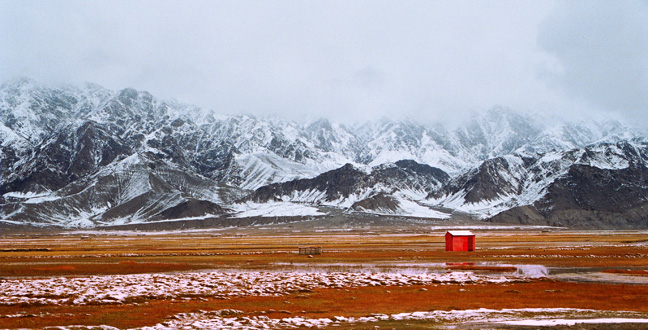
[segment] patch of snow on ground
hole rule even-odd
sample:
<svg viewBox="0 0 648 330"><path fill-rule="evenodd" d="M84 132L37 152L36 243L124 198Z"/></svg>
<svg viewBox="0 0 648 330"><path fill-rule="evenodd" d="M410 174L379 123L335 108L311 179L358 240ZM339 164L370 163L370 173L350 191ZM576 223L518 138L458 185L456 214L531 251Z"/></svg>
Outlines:
<svg viewBox="0 0 648 330"><path fill-rule="evenodd" d="M5 305L30 304L57 305L69 302L80 305L91 304L117 304L131 302L140 299L171 299L180 297L198 299L204 297L229 298L247 296L266 296L281 295L302 290L310 290L318 288L339 288L348 287L426 285L433 283L502 283L523 281L524 279L512 276L478 275L468 272L456 272L440 274L337 273L289 273L255 272L231 273L212 272L206 273L112 275L67 278L59 277L40 279L6 279L0 282L0 304Z"/></svg>
<svg viewBox="0 0 648 330"><path fill-rule="evenodd" d="M452 216L450 214L434 210L428 207L423 206L413 201L412 201L402 198L398 200L399 206L402 211L402 215L410 216L415 217L429 218L442 219L448 219Z"/></svg>
<svg viewBox="0 0 648 330"><path fill-rule="evenodd" d="M648 319L639 317L644 315L632 312L617 312L624 317L614 318L597 318L570 320L562 318L571 316L590 317L602 316L610 314L604 311L559 308L539 309L506 309L498 310L481 308L476 310L457 310L402 313L389 315L385 314L375 314L363 317L352 317L336 316L329 318L308 318L300 316L294 316L283 318L270 318L266 316L244 316L244 312L230 309L215 311L203 311L192 313L183 313L175 315L172 320L152 326L140 328L142 330L183 329L185 328L198 329L280 329L303 328L318 328L369 323L383 321L428 320L435 323L456 324L476 323L541 326L562 325L571 325L581 323L599 324L622 323L648 323Z"/></svg>
<svg viewBox="0 0 648 330"><path fill-rule="evenodd" d="M573 326L577 324L608 324L631 323L648 323L648 319L622 318L599 318L597 319L561 319L539 320L524 320L504 321L499 323L510 325L533 326L551 326L564 325Z"/></svg>
<svg viewBox="0 0 648 330"><path fill-rule="evenodd" d="M83 305L135 303L151 299L202 299L207 297L224 299L248 296L274 296L321 288L339 288L377 286L395 286L443 284L484 283L501 283L524 280L514 276L477 275L470 272L456 272L440 274L356 273L340 272L336 273L260 272L212 272L206 273L148 274L75 277L71 278L59 277L39 279L6 279L0 282L0 305L17 305L26 304L49 305L70 304ZM293 316L282 318L270 318L264 315L246 316L243 312L235 310L203 311L177 314L157 325L138 328L144 330L183 329L270 329L317 328L385 321L427 320L431 322L449 324L499 324L536 326L571 325L582 323L602 324L617 323L648 323L646 314L634 312L560 308L492 309L465 310L412 312L393 314L374 314L363 317L336 316L329 318L309 318L301 316ZM69 325L57 329L116 329L108 326L89 327ZM23 317L23 313L0 316L1 317Z"/></svg>

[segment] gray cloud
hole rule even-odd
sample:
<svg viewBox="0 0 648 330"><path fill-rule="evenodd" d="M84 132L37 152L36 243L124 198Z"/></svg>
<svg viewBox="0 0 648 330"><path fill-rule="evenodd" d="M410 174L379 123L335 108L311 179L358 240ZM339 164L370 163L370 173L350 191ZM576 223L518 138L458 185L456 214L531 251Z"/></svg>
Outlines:
<svg viewBox="0 0 648 330"><path fill-rule="evenodd" d="M615 52L597 47L610 47L609 43L594 44L588 49L569 41L587 21L568 23L571 18L587 14L603 20L608 38L612 40L622 32L616 23L625 17L635 18L626 28L642 29L637 3L622 2L614 20L598 15L613 4L604 2L596 3L591 14L585 7L589 2L572 5L543 1L194 1L157 0L123 1L33 1L1 0L0 7L0 67L2 77L27 76L41 81L70 83L93 82L115 89L130 87L149 91L162 98L172 98L206 107L224 114L247 113L262 115L277 114L291 118L320 117L347 120L363 120L385 116L423 120L451 120L500 105L524 112L564 113L575 109L618 110L623 92L628 96L623 108L634 109L645 104L636 92L645 87L645 71L641 70L643 33L634 31L620 46L624 52ZM588 73L600 59L578 60L579 54L602 51L615 71L626 61L633 63L624 73L641 72L642 79L623 81L616 79L617 93L605 96L595 92L594 83L582 83L583 78L605 78L603 69Z"/></svg>
<svg viewBox="0 0 648 330"><path fill-rule="evenodd" d="M648 1L565 1L541 24L538 37L539 45L558 59L558 65L551 71L547 72L546 78L568 96L584 100L594 108L621 113L630 118L648 122Z"/></svg>

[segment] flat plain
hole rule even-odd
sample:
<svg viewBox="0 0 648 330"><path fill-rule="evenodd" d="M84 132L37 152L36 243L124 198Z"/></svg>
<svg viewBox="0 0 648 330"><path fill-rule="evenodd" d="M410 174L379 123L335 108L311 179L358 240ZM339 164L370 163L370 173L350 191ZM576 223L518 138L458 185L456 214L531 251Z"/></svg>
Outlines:
<svg viewBox="0 0 648 330"><path fill-rule="evenodd" d="M469 329L534 329L554 323L553 330L575 323L582 329L648 329L648 235L646 231L580 231L540 228L472 228L477 237L477 250L472 252L444 252L444 229L419 227L403 229L385 227L369 230L365 228L332 230L277 227L169 232L86 231L5 235L0 238L0 328L112 329L238 328L243 329L332 327L346 329L404 328L419 329L443 329L449 327ZM312 256L298 255L298 247L321 246L324 254Z"/></svg>

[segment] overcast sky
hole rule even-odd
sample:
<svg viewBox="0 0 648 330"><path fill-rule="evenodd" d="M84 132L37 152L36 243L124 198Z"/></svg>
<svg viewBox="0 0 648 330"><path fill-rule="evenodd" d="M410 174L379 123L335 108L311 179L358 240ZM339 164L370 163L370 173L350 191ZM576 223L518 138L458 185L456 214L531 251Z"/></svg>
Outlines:
<svg viewBox="0 0 648 330"><path fill-rule="evenodd" d="M115 90L130 87L148 91L161 98L195 104L225 114L281 115L292 119L324 117L355 121L386 116L427 121L448 120L501 105L520 112L577 117L603 113L648 125L648 1L398 1L163 1L54 1L0 0L0 66L2 81L17 77L29 77L47 84L93 82Z"/></svg>

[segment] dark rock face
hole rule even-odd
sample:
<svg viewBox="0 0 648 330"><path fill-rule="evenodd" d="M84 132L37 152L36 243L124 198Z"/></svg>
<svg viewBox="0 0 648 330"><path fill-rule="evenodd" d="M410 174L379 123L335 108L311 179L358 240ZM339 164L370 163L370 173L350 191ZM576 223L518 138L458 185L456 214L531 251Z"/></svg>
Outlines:
<svg viewBox="0 0 648 330"><path fill-rule="evenodd" d="M109 164L117 158L129 155L133 152L132 148L118 138L107 132L102 126L92 122L87 122L73 132L65 131L59 132L43 146L29 151L29 154L16 163L10 164L11 159L3 159L3 171L13 167L13 172L2 183L2 191L28 191L57 190L78 179L94 173L101 167Z"/></svg>
<svg viewBox="0 0 648 330"><path fill-rule="evenodd" d="M531 206L518 206L502 212L488 219L487 221L497 223L499 223L529 225L543 226L547 225L551 226L555 226L557 224L552 223L535 209L535 207Z"/></svg>
<svg viewBox="0 0 648 330"><path fill-rule="evenodd" d="M613 170L602 169L584 165L573 165L566 176L557 180L549 187L547 195L534 205L546 218L558 223L572 227L583 227L594 226L598 228L648 228L648 168L641 166L631 166L625 169Z"/></svg>
<svg viewBox="0 0 648 330"><path fill-rule="evenodd" d="M271 200L277 200L285 196L304 196L296 197L296 201L316 202L321 201L333 201L347 198L353 194L360 195L377 187L389 193L405 189L428 191L441 186L449 177L446 173L438 169L409 160L393 164L385 164L374 168L372 172L368 174L348 164L338 169L326 172L312 179L302 179L281 183L273 184L259 188L250 197L251 201L264 202ZM376 193L381 192L377 189Z"/></svg>
<svg viewBox="0 0 648 330"><path fill-rule="evenodd" d="M153 220L178 219L184 218L201 217L207 215L219 215L227 213L221 206L211 202L202 200L191 199L169 208L159 213L159 215L153 218Z"/></svg>
<svg viewBox="0 0 648 330"><path fill-rule="evenodd" d="M633 209L648 202L648 169L642 166L636 167L632 166L624 169L614 170L602 169L585 165L572 165L566 176L557 180L549 187L547 195L536 205L545 215L550 216L553 210L568 209L575 209L594 210L606 212L622 212L628 209Z"/></svg>
<svg viewBox="0 0 648 330"><path fill-rule="evenodd" d="M350 164L346 165L338 169L326 172L312 179L304 179L294 180L287 182L273 184L259 188L254 193L250 198L257 202L264 202L277 199L285 195L290 195L295 192L304 192L313 191L323 192L326 196L326 200L330 201L335 200L341 197L347 197L353 192L364 187L368 186L371 180L370 176L359 170Z"/></svg>
<svg viewBox="0 0 648 330"><path fill-rule="evenodd" d="M408 187L406 188L424 191L429 191L438 187L450 180L450 176L443 171L425 164L421 164L411 160L401 160L394 163L396 166L389 164L385 164L374 168L373 175L378 181L386 183L390 185Z"/></svg>
<svg viewBox="0 0 648 330"><path fill-rule="evenodd" d="M462 201L469 209L476 204L495 210L505 210L488 216L488 221L521 224L549 225L584 228L646 228L646 208L648 189L646 178L648 159L648 143L637 141L620 141L615 143L600 143L581 148L548 154L507 155L487 160L477 167L451 180L441 188L431 193L428 197L440 201L449 200L456 204L457 200Z"/></svg>
<svg viewBox="0 0 648 330"><path fill-rule="evenodd" d="M351 207L352 210L360 212L369 211L367 210L376 211L382 213L396 213L399 208L399 203L395 199L390 196L385 194L383 191L373 196L360 201L354 203Z"/></svg>
<svg viewBox="0 0 648 330"><path fill-rule="evenodd" d="M493 200L498 198L503 195L512 194L519 194L522 188L521 182L523 174L520 170L520 164L511 164L505 157L497 157L483 162L478 168L471 170L449 182L440 190L432 192L428 197L431 198L437 198L445 194L448 195L455 194L461 191L466 192L465 199L467 203L476 203L485 200Z"/></svg>
<svg viewBox="0 0 648 330"><path fill-rule="evenodd" d="M514 177L513 173L512 165L503 158L496 158L491 160L486 161L479 167L477 175L466 182L466 185L472 188L466 196L466 201L471 202L477 202L486 199L493 199L505 194L519 194L521 188L517 182L510 178Z"/></svg>
<svg viewBox="0 0 648 330"><path fill-rule="evenodd" d="M222 142L196 154L191 163L201 175L220 181L223 181L227 170L233 167L234 163L234 156L235 150L233 146L226 142Z"/></svg>
<svg viewBox="0 0 648 330"><path fill-rule="evenodd" d="M503 212L493 217L488 221L497 222L560 226L576 228L625 229L635 228L640 229L648 228L648 168L641 166L631 166L627 168L616 170L602 169L585 165L572 165L566 175L553 182L547 189L547 194L531 206L514 208Z"/></svg>
<svg viewBox="0 0 648 330"><path fill-rule="evenodd" d="M98 168L109 164L119 156L126 156L132 154L132 149L124 143L120 141L116 141L108 132L92 122L87 122L75 131L74 136L75 140L73 144L74 155L68 168L68 175L72 181L90 174L96 172Z"/></svg>
<svg viewBox="0 0 648 330"><path fill-rule="evenodd" d="M160 220L223 214L228 212L217 203L222 202L229 203L240 195L234 188L219 186L216 182L185 171L179 168L162 163L157 163L143 156L132 156L92 175L75 181L58 190L55 196L48 195L48 199L38 202L24 203L20 198L3 200L4 219L15 221L24 221L37 224L47 219L49 224L67 226L70 218L76 219L78 226L94 226L135 223Z"/></svg>
<svg viewBox="0 0 648 330"><path fill-rule="evenodd" d="M228 143L210 142L200 148L202 130L188 119L169 117L169 104L156 100L150 93L127 89L113 93L96 86L81 90L62 90L36 87L31 81L23 81L15 84L3 86L0 113L3 127L8 127L1 133L12 142L2 144L2 163L0 167L2 200L2 219L35 224L49 224L67 226L88 226L150 220L204 213L221 214L225 212L217 203L230 201L241 196L236 190L218 182L230 167L234 151ZM125 159L139 159L134 163ZM33 195L45 197L29 199Z"/></svg>

